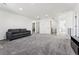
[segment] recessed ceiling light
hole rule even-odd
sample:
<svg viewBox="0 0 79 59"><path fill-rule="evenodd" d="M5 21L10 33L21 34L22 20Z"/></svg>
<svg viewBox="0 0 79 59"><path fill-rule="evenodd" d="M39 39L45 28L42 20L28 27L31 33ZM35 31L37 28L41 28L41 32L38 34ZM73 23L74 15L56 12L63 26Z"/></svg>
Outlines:
<svg viewBox="0 0 79 59"><path fill-rule="evenodd" d="M39 16L35 17L38 18L39 18Z"/></svg>
<svg viewBox="0 0 79 59"><path fill-rule="evenodd" d="M22 9L24 8L19 8L20 11L24 10Z"/></svg>
<svg viewBox="0 0 79 59"><path fill-rule="evenodd" d="M35 18L39 20L40 18L40 16L36 16Z"/></svg>

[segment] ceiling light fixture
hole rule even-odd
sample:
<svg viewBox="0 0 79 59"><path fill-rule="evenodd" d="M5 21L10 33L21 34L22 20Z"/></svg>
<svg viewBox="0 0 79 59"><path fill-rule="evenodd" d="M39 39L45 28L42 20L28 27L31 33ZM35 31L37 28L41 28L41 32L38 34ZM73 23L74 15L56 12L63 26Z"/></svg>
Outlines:
<svg viewBox="0 0 79 59"><path fill-rule="evenodd" d="M22 9L24 8L19 8L20 11L24 10Z"/></svg>
<svg viewBox="0 0 79 59"><path fill-rule="evenodd" d="M38 16L34 17L39 20L41 18Z"/></svg>
<svg viewBox="0 0 79 59"><path fill-rule="evenodd" d="M35 17L38 18L39 18L39 16Z"/></svg>

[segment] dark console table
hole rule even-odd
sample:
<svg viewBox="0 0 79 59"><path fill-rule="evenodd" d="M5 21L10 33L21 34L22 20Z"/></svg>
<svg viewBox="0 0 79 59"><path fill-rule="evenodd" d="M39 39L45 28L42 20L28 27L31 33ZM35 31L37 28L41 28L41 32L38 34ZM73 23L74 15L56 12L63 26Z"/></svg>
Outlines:
<svg viewBox="0 0 79 59"><path fill-rule="evenodd" d="M71 46L73 49L75 53L75 54L79 55L79 38L77 37L75 37L71 36Z"/></svg>

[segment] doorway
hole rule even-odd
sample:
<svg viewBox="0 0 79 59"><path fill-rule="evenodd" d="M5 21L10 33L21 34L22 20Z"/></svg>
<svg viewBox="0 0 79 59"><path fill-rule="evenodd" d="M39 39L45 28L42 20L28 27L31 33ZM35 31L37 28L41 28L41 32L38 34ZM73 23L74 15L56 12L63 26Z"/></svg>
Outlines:
<svg viewBox="0 0 79 59"><path fill-rule="evenodd" d="M38 22L36 22L36 33L39 33L40 29L40 23Z"/></svg>
<svg viewBox="0 0 79 59"><path fill-rule="evenodd" d="M32 23L32 33L35 33L35 23Z"/></svg>

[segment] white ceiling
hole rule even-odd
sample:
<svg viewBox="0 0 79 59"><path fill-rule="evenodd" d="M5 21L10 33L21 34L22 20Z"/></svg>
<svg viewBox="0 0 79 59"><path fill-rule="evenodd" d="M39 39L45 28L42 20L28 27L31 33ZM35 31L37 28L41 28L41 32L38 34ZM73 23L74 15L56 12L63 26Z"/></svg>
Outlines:
<svg viewBox="0 0 79 59"><path fill-rule="evenodd" d="M32 19L36 19L36 17L40 17L41 18L47 16L54 17L60 13L73 10L77 4L75 3L2 3L4 4L0 4L0 8L1 8L8 11L18 14L28 17ZM22 10L22 8L23 8L23 9Z"/></svg>

